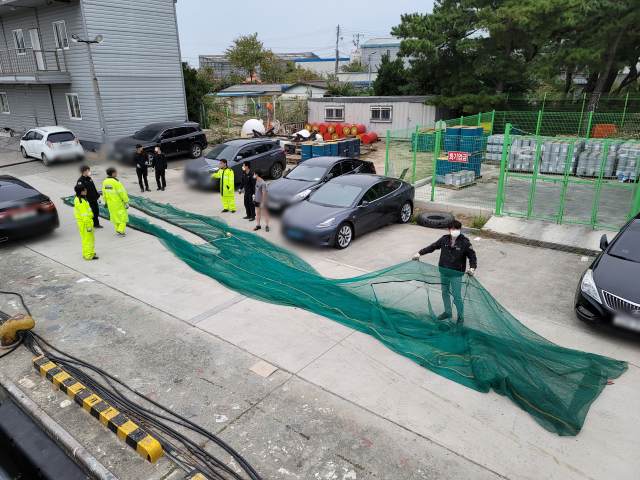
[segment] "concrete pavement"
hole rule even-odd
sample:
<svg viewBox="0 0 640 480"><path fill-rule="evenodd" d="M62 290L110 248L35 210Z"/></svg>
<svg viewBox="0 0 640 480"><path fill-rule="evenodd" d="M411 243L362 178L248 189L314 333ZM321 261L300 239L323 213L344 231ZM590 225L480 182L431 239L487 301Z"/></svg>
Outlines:
<svg viewBox="0 0 640 480"><path fill-rule="evenodd" d="M134 386L185 412L232 443L267 478L403 478L632 479L640 467L636 401L640 389L638 345L594 331L574 319L571 302L578 278L587 265L577 255L480 239L472 239L479 258L478 279L513 315L537 333L561 345L627 360L631 368L596 400L578 437L559 437L546 431L503 396L478 393L441 377L396 354L371 337L300 309L270 305L244 298L190 269L153 238L130 229L126 238L117 238L110 223L95 236L99 262L85 262L80 255L80 241L72 210L58 202L62 225L54 234L0 247L2 276L11 275L7 289L25 289L39 320L38 331L58 346L86 359L94 358ZM348 277L408 260L418 250L439 237L443 232L410 225L393 225L356 239L346 251L297 247L279 237L277 228L259 234L296 251L326 277ZM121 478L160 478L171 468L165 459L151 467L95 425L89 435L82 426L73 427L84 412L61 409L51 386L37 378L28 364L31 355L22 350L0 361L0 368L17 383L26 378L35 383L28 393L95 455L98 448L119 461L103 463ZM180 161L169 164L167 191L144 194L196 213L219 215L220 195L195 191L183 185ZM65 166L21 177L54 198L69 195L77 174ZM262 358L280 369L266 380L247 369ZM136 194L134 171L121 169L121 179L130 193ZM247 229L253 227L238 213L222 217L234 226ZM91 168L101 184L103 164ZM422 258L437 264L437 255Z"/></svg>

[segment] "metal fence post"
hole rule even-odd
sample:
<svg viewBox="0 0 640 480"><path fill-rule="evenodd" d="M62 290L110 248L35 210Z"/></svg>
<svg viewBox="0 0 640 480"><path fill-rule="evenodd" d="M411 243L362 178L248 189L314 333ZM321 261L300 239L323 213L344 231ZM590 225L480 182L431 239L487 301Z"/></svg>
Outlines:
<svg viewBox="0 0 640 480"><path fill-rule="evenodd" d="M431 200L433 203L434 199L435 187L436 181L437 161L440 151L441 140L442 130L442 120L440 120L439 126L436 135L434 151L434 159L432 175L432 180L431 184L432 188L431 193Z"/></svg>
<svg viewBox="0 0 640 480"><path fill-rule="evenodd" d="M578 129L577 136L580 137L581 127L582 122L584 113L584 109L586 98L586 93L584 93L583 96L583 100L581 112L579 125Z"/></svg>
<svg viewBox="0 0 640 480"><path fill-rule="evenodd" d="M542 116L543 110L540 110L538 116L537 124L536 129L535 135L537 136L539 135Z"/></svg>
<svg viewBox="0 0 640 480"><path fill-rule="evenodd" d="M492 112L491 122L490 135L494 134L493 133L494 124L495 114L495 108Z"/></svg>
<svg viewBox="0 0 640 480"><path fill-rule="evenodd" d="M463 125L464 117L465 116L461 116L460 119L460 126L461 126Z"/></svg>
<svg viewBox="0 0 640 480"><path fill-rule="evenodd" d="M533 168L531 184L530 194L528 207L527 212L527 217L530 217L531 215L534 200L537 178L537 174L540 161L542 140L539 136L537 140L536 157L534 163L534 168Z"/></svg>
<svg viewBox="0 0 640 480"><path fill-rule="evenodd" d="M502 155L499 180L495 215L501 215L502 201L503 192L504 184L503 186L507 159L507 155L509 150L511 123L506 123L505 130L503 148Z"/></svg>
<svg viewBox="0 0 640 480"><path fill-rule="evenodd" d="M626 110L628 102L629 93L627 93L626 96L625 104L624 106L622 118L620 128L622 128L623 127L626 114Z"/></svg>
<svg viewBox="0 0 640 480"><path fill-rule="evenodd" d="M388 170L389 150L389 144L390 130L387 130L386 137L386 145L385 164L385 176L388 175Z"/></svg>
<svg viewBox="0 0 640 480"><path fill-rule="evenodd" d="M604 165L606 161L608 153L608 146L610 141L606 140L604 145L603 156L601 161L599 173L598 178L598 182L596 187L596 191L594 200L594 204L592 210L592 214L590 224L593 228L595 225L597 216L597 212L600 194L601 191L604 172Z"/></svg>
<svg viewBox="0 0 640 480"><path fill-rule="evenodd" d="M413 168L412 179L412 184L416 183L415 182L416 165L417 161L417 151L418 137L419 125L416 125L415 133L414 150Z"/></svg>
<svg viewBox="0 0 640 480"><path fill-rule="evenodd" d="M594 110L590 111L589 116L588 125L585 137L588 140L590 137L590 131L592 123L593 111Z"/></svg>
<svg viewBox="0 0 640 480"><path fill-rule="evenodd" d="M227 104L226 109L227 124L228 130L228 134L230 134L230 129L229 112L229 108Z"/></svg>
<svg viewBox="0 0 640 480"><path fill-rule="evenodd" d="M570 142L565 171L563 178L563 184L561 193L560 202L557 218L557 223L562 223L564 207L565 200L568 183L568 178L570 171L571 161L573 157L574 145L575 140L571 138Z"/></svg>
<svg viewBox="0 0 640 480"><path fill-rule="evenodd" d="M543 99L542 111L544 111L544 108L545 106L547 93L545 91Z"/></svg>

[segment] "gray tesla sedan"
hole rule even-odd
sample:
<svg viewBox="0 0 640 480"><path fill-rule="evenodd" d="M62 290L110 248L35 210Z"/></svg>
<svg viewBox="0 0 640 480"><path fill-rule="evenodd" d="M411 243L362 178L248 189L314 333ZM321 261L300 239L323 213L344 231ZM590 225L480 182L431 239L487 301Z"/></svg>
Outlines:
<svg viewBox="0 0 640 480"><path fill-rule="evenodd" d="M282 225L284 236L294 240L342 249L347 247L355 237L384 225L396 222L405 223L409 220L412 213L415 193L413 186L398 179L378 175L363 174L359 175L346 175L331 179L311 194L308 199L292 206L284 213Z"/></svg>

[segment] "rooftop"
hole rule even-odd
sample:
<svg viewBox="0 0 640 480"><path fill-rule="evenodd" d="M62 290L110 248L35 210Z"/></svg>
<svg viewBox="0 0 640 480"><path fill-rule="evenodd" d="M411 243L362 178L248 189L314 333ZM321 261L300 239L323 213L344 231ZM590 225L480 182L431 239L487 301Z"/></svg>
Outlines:
<svg viewBox="0 0 640 480"><path fill-rule="evenodd" d="M361 48L370 48L382 46L399 46L401 42L401 39L394 37L390 37L388 38L384 38L370 39L365 42L361 46Z"/></svg>

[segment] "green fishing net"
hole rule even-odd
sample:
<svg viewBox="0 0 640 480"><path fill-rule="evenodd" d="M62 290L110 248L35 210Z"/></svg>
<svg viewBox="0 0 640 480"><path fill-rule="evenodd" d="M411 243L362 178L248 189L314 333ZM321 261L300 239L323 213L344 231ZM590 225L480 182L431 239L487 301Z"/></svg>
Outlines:
<svg viewBox="0 0 640 480"><path fill-rule="evenodd" d="M198 246L130 212L129 226L156 236L162 244L193 269L248 297L266 302L303 308L375 337L391 349L442 376L481 392L493 391L507 396L545 428L560 435L576 435L581 429L590 406L611 379L619 377L627 368L627 363L610 358L560 347L529 330L503 308L475 278L457 274L426 263L411 261L357 277L345 279L329 279L322 276L298 256L254 234L230 227L219 218L195 214L139 197L130 197L132 206L147 214L194 233L206 241ZM455 292L460 286L460 292L451 302L464 312L464 323L458 323L456 316L441 321L437 318L445 309L441 291ZM108 218L108 210L101 206L101 214ZM72 197L64 201L72 205Z"/></svg>

